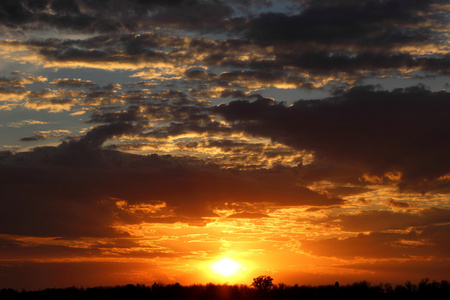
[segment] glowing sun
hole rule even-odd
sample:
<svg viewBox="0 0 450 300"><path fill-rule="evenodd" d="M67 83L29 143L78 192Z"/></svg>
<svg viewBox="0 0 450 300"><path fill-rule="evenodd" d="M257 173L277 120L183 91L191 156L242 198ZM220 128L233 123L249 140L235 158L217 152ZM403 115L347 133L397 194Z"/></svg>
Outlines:
<svg viewBox="0 0 450 300"><path fill-rule="evenodd" d="M240 268L240 264L237 262L233 260L228 258L225 258L220 260L213 263L212 266L212 270L216 273L226 277L232 276L237 274Z"/></svg>

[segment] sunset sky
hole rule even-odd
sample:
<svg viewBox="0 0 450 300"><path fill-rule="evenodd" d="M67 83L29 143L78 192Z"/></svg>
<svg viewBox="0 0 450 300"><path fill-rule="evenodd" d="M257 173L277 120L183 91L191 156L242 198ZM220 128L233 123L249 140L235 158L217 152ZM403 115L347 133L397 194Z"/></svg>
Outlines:
<svg viewBox="0 0 450 300"><path fill-rule="evenodd" d="M344 284L362 280L400 284L421 279L450 280L450 6L447 0L131 0L1 0L0 5L0 288L37 289L53 287L164 283L199 284L211 283L248 284L259 275L271 275L278 284Z"/></svg>

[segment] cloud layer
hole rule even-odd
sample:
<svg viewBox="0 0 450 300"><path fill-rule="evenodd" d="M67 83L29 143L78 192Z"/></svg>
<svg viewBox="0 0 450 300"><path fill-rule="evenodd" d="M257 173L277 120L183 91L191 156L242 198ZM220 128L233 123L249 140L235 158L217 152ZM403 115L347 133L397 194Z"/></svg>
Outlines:
<svg viewBox="0 0 450 300"><path fill-rule="evenodd" d="M218 106L215 111L221 115L237 129L245 131L255 135L266 136L278 142L303 150L314 151L319 164L322 160L334 164L350 164L360 168L360 177L365 173L382 177L389 173L401 172L400 186L424 191L428 188L422 183L438 179L447 174L450 167L446 162L449 150L450 124L447 116L450 109L450 95L446 92L431 92L419 87L395 90L391 92L377 91L370 87L353 89L342 95L323 100L298 101L288 107L270 100L246 101L236 101Z"/></svg>

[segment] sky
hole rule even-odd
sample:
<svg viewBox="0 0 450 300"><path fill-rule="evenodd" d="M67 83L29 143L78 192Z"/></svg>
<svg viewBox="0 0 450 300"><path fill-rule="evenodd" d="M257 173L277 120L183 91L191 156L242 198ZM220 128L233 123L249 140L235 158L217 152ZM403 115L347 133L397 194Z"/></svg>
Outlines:
<svg viewBox="0 0 450 300"><path fill-rule="evenodd" d="M39 289L58 287L164 283L199 284L209 283L250 284L259 274L274 277L274 283L297 284L343 284L364 280L400 284L423 279L450 280L450 4L443 0L217 0L209 1L197 0L5 0L0 2L0 288Z"/></svg>

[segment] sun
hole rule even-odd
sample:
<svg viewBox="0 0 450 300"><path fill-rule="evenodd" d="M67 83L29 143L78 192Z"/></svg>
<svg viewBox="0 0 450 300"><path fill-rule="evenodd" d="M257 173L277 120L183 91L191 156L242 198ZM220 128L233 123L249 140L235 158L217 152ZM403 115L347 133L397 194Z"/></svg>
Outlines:
<svg viewBox="0 0 450 300"><path fill-rule="evenodd" d="M231 259L227 258L223 258L223 259L217 261L212 264L212 269L215 273L220 275L224 277L228 277L232 276L237 275L238 272L240 268L240 264L237 262Z"/></svg>

